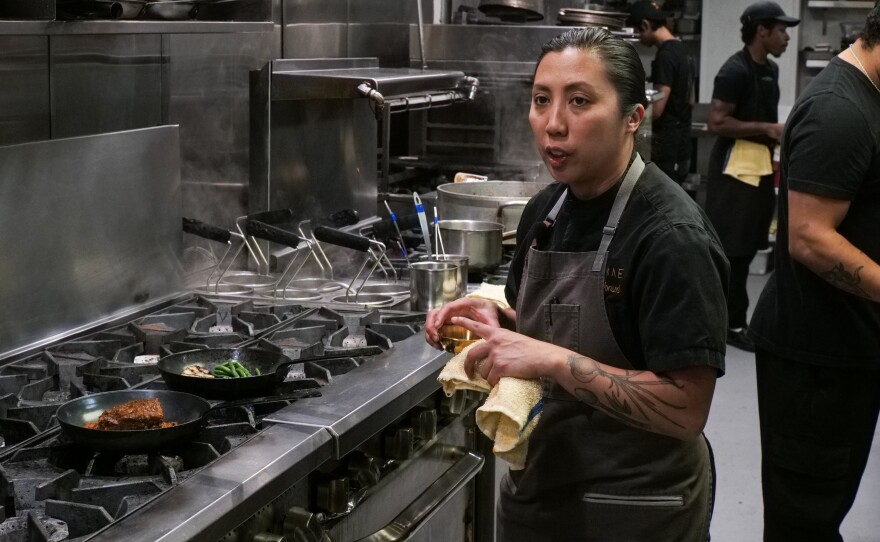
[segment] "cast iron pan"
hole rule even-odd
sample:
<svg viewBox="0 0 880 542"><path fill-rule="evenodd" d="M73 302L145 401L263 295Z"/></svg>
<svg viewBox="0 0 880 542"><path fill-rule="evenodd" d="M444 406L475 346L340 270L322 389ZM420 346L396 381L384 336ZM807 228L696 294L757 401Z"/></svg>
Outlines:
<svg viewBox="0 0 880 542"><path fill-rule="evenodd" d="M58 408L56 415L63 434L76 444L95 451L123 453L145 453L163 450L192 438L200 431L213 411L231 407L281 401L304 397L302 391L298 394L267 397L221 403L213 407L207 400L197 396L176 391L162 390L122 390L92 394L69 401ZM165 421L179 423L173 427L139 430L111 430L89 429L84 427L85 422L96 421L104 410L128 401L157 397L162 405Z"/></svg>
<svg viewBox="0 0 880 542"><path fill-rule="evenodd" d="M282 354L271 351L251 348L233 349L224 348L192 350L169 355L159 359L158 366L163 378L170 388L204 397L226 399L271 395L275 393L277 383L283 382L291 365L303 362L350 358L357 355L370 355L382 352L380 347L367 347L371 350L359 349L357 353L349 352L337 355L306 357L293 360ZM210 371L218 365L231 359L237 361L256 376L233 378L205 378L186 376L181 374L187 366L198 364ZM257 377L255 369L259 369L261 374Z"/></svg>

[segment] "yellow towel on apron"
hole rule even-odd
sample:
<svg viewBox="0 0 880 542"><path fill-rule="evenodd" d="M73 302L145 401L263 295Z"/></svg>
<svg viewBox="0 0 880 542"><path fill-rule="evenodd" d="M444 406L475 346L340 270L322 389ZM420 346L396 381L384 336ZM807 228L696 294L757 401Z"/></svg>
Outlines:
<svg viewBox="0 0 880 542"><path fill-rule="evenodd" d="M770 149L764 145L741 139L736 139L734 145L730 151L723 173L755 187L759 185L761 176L773 174Z"/></svg>

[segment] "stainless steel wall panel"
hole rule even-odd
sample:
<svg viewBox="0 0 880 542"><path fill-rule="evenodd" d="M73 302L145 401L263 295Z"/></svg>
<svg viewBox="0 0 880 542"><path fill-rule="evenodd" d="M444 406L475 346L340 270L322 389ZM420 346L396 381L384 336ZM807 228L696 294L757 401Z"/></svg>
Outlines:
<svg viewBox="0 0 880 542"><path fill-rule="evenodd" d="M271 106L270 181L265 190L270 208L290 207L302 218L323 217L344 208L353 208L363 216L376 215L377 185L377 124L368 100L355 100L301 100L286 102L273 102ZM251 190L259 190L260 186L253 186Z"/></svg>
<svg viewBox="0 0 880 542"><path fill-rule="evenodd" d="M48 38L39 36L0 36L0 71L3 75L3 83L0 92L0 146L49 139L51 135L50 128L49 89Z"/></svg>
<svg viewBox="0 0 880 542"><path fill-rule="evenodd" d="M348 56L348 23L322 23L318 24L310 23L303 24L285 23L282 28L283 58L339 58Z"/></svg>
<svg viewBox="0 0 880 542"><path fill-rule="evenodd" d="M334 22L339 23L348 23L349 0L282 0L284 22L289 24L322 23Z"/></svg>
<svg viewBox="0 0 880 542"><path fill-rule="evenodd" d="M162 123L161 92L162 88L161 73L162 52L160 35L84 35L80 36L50 36L50 88L53 138L61 138L156 126Z"/></svg>
<svg viewBox="0 0 880 542"><path fill-rule="evenodd" d="M163 36L165 122L179 125L182 164L181 177L184 187L183 211L185 215L229 228L233 227L235 217L245 214L247 207L247 186L249 175L249 76L251 71L260 69L278 52L274 34L270 33L249 34L196 35L180 34Z"/></svg>
<svg viewBox="0 0 880 542"><path fill-rule="evenodd" d="M379 64L384 67L408 67L410 63L409 53L410 41L410 25L399 23L384 23L356 24L352 23L348 27L348 57L374 57L379 59Z"/></svg>
<svg viewBox="0 0 880 542"><path fill-rule="evenodd" d="M393 23L416 24L418 20L418 6L415 0L349 0L349 23ZM433 20L434 6L433 0L419 0L422 4L424 22L429 23Z"/></svg>
<svg viewBox="0 0 880 542"><path fill-rule="evenodd" d="M0 360L20 351L37 345L34 341L53 340L127 310L144 307L179 293L182 289L180 258L180 201L178 128L166 126L150 129L0 147L0 231L5 232L0 238L0 291Z"/></svg>
<svg viewBox="0 0 880 542"><path fill-rule="evenodd" d="M282 0L281 10L282 40L282 58L337 58L347 56L348 0Z"/></svg>

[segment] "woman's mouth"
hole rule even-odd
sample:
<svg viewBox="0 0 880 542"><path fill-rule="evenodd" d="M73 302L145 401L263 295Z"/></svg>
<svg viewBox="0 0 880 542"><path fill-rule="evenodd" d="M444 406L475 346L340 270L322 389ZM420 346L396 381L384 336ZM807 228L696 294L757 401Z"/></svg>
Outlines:
<svg viewBox="0 0 880 542"><path fill-rule="evenodd" d="M553 147L546 147L545 150L545 155L548 163L551 167L556 168L561 167L569 156L569 154L563 150L559 148Z"/></svg>

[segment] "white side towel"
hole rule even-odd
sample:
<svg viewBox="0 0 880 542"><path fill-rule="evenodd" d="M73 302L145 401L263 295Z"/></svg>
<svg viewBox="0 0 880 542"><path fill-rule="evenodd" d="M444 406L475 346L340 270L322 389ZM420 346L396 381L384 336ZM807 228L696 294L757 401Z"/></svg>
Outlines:
<svg viewBox="0 0 880 542"><path fill-rule="evenodd" d="M539 420L543 405L540 379L523 379L508 377L501 378L495 387L490 387L487 381L478 374L470 380L464 370L464 361L466 354L473 346L483 341L477 341L452 358L437 377L448 397L458 390L473 390L489 394L485 402L476 410L476 424L486 436L494 441L493 452L499 457L509 463L511 469L518 470L524 469L527 452L528 439Z"/></svg>

